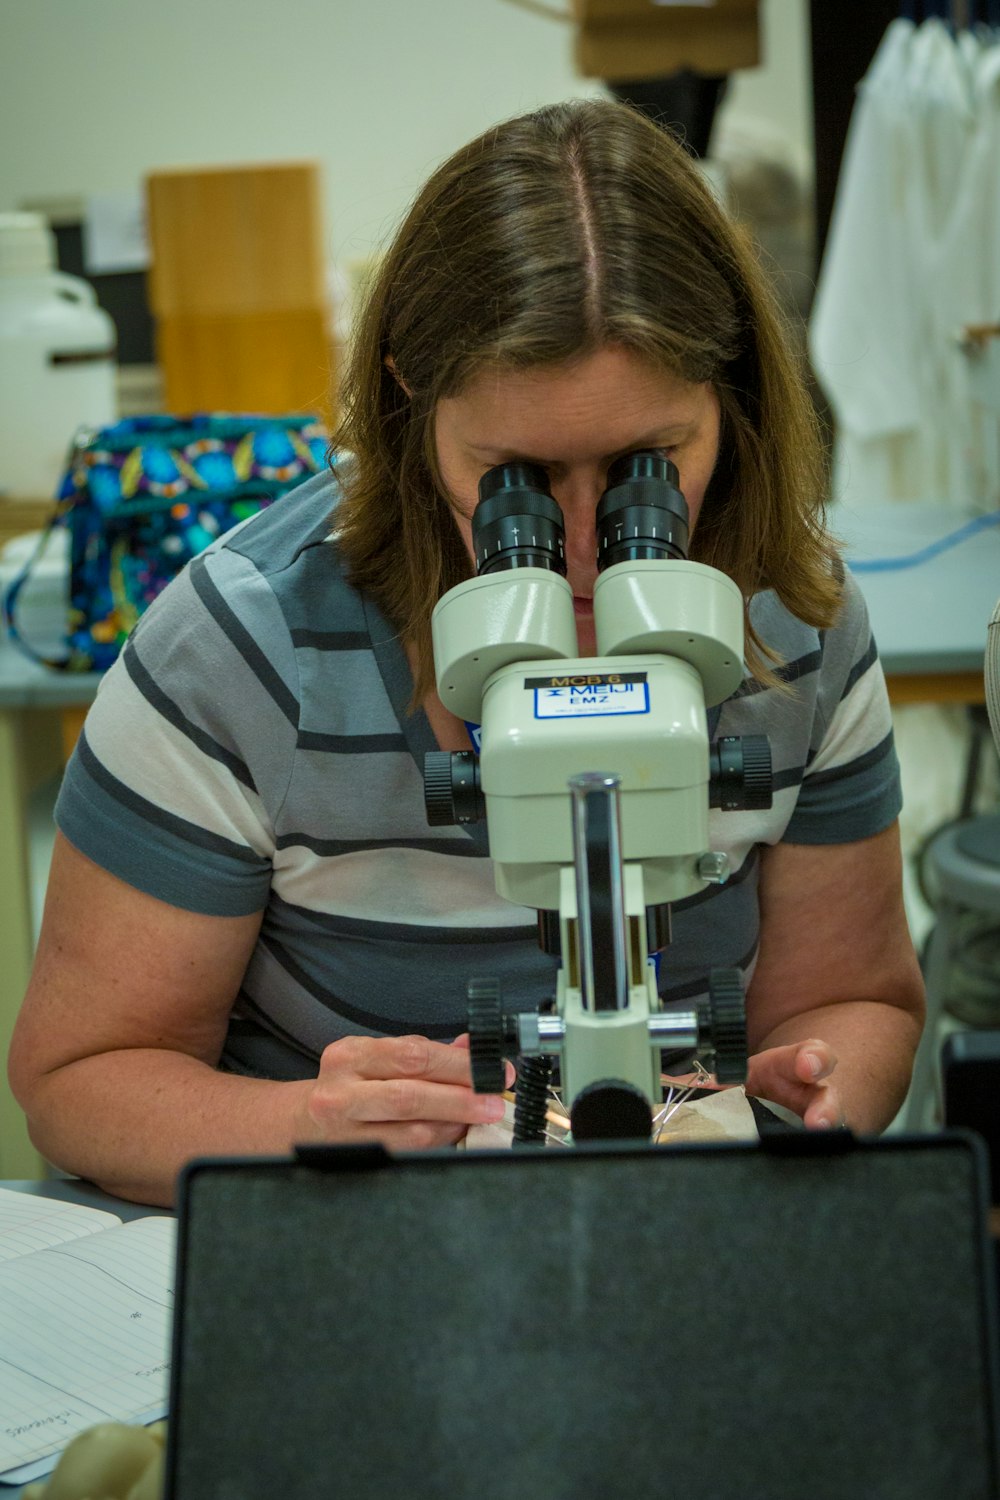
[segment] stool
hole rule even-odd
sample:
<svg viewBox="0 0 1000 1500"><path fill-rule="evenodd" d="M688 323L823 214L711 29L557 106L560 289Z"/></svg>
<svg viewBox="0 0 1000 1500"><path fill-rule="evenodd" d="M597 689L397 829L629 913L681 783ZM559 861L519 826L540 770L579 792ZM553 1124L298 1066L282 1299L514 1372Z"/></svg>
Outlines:
<svg viewBox="0 0 1000 1500"><path fill-rule="evenodd" d="M927 1021L916 1057L912 1081L905 1108L904 1121L907 1130L918 1131L930 1125L931 1106L938 1097L939 1024L947 997L949 976L956 954L956 939L963 917L972 912L994 917L1000 925L1000 814L982 815L947 826L931 839L923 857L928 884L936 898L936 921L927 946L924 977L927 994ZM1000 973L997 978L997 1003L1000 1016Z"/></svg>

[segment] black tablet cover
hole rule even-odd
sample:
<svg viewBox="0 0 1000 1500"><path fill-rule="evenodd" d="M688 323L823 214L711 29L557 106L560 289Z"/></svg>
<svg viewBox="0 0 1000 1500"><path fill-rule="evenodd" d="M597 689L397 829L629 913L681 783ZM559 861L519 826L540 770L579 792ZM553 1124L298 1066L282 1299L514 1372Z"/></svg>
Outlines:
<svg viewBox="0 0 1000 1500"><path fill-rule="evenodd" d="M986 1235L987 1171L979 1141L961 1134L858 1142L796 1133L759 1146L610 1147L387 1156L376 1148L313 1148L309 1160L198 1161L183 1174L167 1493L174 1500L526 1500L692 1496L738 1500L981 1500L997 1494L997 1372L992 1251Z"/></svg>

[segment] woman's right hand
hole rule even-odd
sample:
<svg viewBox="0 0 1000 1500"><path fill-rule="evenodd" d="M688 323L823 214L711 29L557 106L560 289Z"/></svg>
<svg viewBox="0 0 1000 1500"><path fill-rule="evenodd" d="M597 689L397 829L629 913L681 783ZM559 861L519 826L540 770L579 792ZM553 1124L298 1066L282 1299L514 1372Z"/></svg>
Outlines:
<svg viewBox="0 0 1000 1500"><path fill-rule="evenodd" d="M497 1122L505 1112L502 1096L477 1094L472 1090L467 1035L449 1044L432 1041L417 1034L395 1038L347 1037L330 1044L321 1055L318 1076L302 1107L302 1141L344 1142L374 1140L393 1150L419 1150L457 1144L472 1125ZM508 1083L512 1080L513 1067L507 1064Z"/></svg>
<svg viewBox="0 0 1000 1500"><path fill-rule="evenodd" d="M11 1087L29 1120L32 1141L47 1161L131 1201L171 1206L180 1169L194 1157L286 1154L295 1143L377 1141L400 1150L455 1144L473 1124L500 1117L502 1100L472 1091L467 1037L449 1045L419 1037L342 1039L324 1050L317 1078L284 1082L240 1076L218 1068L232 1007L257 940L262 912L236 917L208 916L172 906L134 888L93 863L58 833L54 847L45 913L31 981L7 1055Z"/></svg>

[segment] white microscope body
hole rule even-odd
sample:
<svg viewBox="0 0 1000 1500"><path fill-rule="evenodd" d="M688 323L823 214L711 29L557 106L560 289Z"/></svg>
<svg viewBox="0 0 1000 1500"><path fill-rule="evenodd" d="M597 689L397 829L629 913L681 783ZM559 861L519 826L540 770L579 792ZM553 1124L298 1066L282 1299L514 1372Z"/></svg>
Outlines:
<svg viewBox="0 0 1000 1500"><path fill-rule="evenodd" d="M571 588L558 570L562 537L539 542L546 516L531 516L525 474L540 485L534 466L510 464L516 482L494 494L487 492L475 516L493 506L476 543L480 574L443 595L432 617L438 696L454 714L481 725L480 759L443 753L428 759L428 816L435 760L440 797L434 822L470 821L483 802L499 895L558 917L560 967L554 1017L529 1013L503 1019L501 1001L488 996L501 1018L471 1032L477 1088L497 1082L489 1033L500 1025L502 1049L523 1056L558 1055L565 1106L612 1089L611 1107L634 1124L607 1128L607 1108L596 1134L648 1133L652 1110L660 1099L660 1051L695 1054L706 1040L707 1017L662 1006L649 947L659 947L670 904L726 878L725 860L708 847L710 791L725 805L748 805L721 788L745 782L742 765L712 767L706 709L733 693L743 676L743 599L737 586L720 571L675 556L686 543L686 510L672 466L656 455L636 454L633 473L607 491L598 514L603 568L593 591L598 656L579 657ZM746 1073L742 989L729 972L719 1006L727 1013L713 1049L717 1070L733 1082ZM669 501L666 529L653 501L665 493ZM446 771L452 782L451 802L440 786Z"/></svg>

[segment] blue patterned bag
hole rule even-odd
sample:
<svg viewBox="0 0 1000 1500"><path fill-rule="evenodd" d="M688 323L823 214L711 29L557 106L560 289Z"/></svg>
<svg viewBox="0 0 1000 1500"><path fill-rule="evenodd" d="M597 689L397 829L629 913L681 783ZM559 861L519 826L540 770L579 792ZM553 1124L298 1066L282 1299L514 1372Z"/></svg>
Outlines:
<svg viewBox="0 0 1000 1500"><path fill-rule="evenodd" d="M313 418L207 414L185 418L163 415L132 418L80 435L71 452L52 518L33 557L4 597L4 616L12 637L28 654L54 668L77 671L103 671L113 663L140 615L184 565L224 532L253 515L326 465L330 440L327 430ZM65 526L70 534L69 610L65 658L42 657L17 633L15 600L55 528Z"/></svg>

